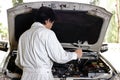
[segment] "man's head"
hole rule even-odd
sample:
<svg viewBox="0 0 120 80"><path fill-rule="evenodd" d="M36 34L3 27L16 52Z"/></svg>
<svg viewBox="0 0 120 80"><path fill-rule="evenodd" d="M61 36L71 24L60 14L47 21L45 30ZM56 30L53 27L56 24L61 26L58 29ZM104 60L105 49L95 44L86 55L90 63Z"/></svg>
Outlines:
<svg viewBox="0 0 120 80"><path fill-rule="evenodd" d="M54 11L50 8L48 7L42 6L44 7L40 7L37 12L35 16L35 22L39 22L46 26L46 27L50 29L52 26L56 18Z"/></svg>

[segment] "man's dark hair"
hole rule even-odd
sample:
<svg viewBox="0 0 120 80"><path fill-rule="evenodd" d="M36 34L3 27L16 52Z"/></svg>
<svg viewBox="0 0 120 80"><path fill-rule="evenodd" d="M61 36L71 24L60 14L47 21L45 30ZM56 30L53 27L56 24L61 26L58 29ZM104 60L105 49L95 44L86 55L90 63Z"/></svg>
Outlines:
<svg viewBox="0 0 120 80"><path fill-rule="evenodd" d="M56 17L55 13L54 12L51 8L43 6L39 8L35 15L34 21L37 22L41 22L39 23L45 24L45 20L49 20L48 19L52 22L55 21Z"/></svg>

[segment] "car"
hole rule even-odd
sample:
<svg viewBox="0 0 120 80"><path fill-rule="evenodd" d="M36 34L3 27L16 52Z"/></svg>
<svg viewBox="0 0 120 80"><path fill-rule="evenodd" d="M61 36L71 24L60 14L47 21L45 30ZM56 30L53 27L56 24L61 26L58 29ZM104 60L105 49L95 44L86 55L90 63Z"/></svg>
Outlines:
<svg viewBox="0 0 120 80"><path fill-rule="evenodd" d="M8 18L9 38L10 47L10 51L8 56L4 64L2 72L0 76L9 80L20 80L20 78L22 74L22 70L15 65L15 60L17 53L17 47L19 38L23 32L30 28L31 24L32 26L34 16L37 10L38 9L42 6L46 6L52 8L55 12L57 19L54 24L52 29L55 33L58 39L63 47L66 51L73 51L77 49L78 48L82 48L83 52L83 54L82 58L77 60L73 60L67 63L63 64L54 63L52 70L53 75L55 80L120 80L120 74L111 64L108 60L101 55L102 52L104 55L104 51L107 51L107 44L103 44L103 42L109 23L112 16L112 14L106 10L104 8L89 4L81 3L70 2L52 1L41 1L39 2L34 2L24 3L14 7L7 10Z"/></svg>

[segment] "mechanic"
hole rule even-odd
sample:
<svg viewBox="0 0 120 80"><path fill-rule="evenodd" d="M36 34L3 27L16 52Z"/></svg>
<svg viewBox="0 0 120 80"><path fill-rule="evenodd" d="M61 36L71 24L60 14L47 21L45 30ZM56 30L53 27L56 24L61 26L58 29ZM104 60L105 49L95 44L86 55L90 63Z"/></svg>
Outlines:
<svg viewBox="0 0 120 80"><path fill-rule="evenodd" d="M22 75L21 80L54 80L53 75L51 71L52 65L53 67L53 62L62 63L66 63L72 60L83 57L82 56L82 50L80 49L76 49L75 52L69 52L65 51L60 43L57 38L55 34L51 29L53 24L56 19L55 13L54 12L51 8L47 7L40 7L36 13L35 16L34 21L35 21L31 26L31 28L26 31L20 36L18 46L18 53L17 57L15 61L16 65L22 69L23 70L23 74Z"/></svg>

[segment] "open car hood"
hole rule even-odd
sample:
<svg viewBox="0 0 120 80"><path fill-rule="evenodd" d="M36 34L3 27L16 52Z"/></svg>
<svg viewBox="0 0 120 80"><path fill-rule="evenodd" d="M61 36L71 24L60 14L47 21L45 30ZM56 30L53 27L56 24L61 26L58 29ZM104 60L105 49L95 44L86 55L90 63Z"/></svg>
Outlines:
<svg viewBox="0 0 120 80"><path fill-rule="evenodd" d="M30 28L30 27L33 22L33 18L35 13L39 7L43 6L47 6L53 8L57 16L57 19L54 24L52 30L55 32L58 39L60 41L64 48L76 48L79 46L80 46L85 50L95 51L99 51L103 41L108 25L112 14L100 7L88 4L79 3L65 2L60 2L51 1L47 2L38 2L24 3L14 7L7 10L8 16L9 37L10 45L10 50L17 49L17 46L20 35L25 31ZM79 45L78 43L79 41Z"/></svg>

